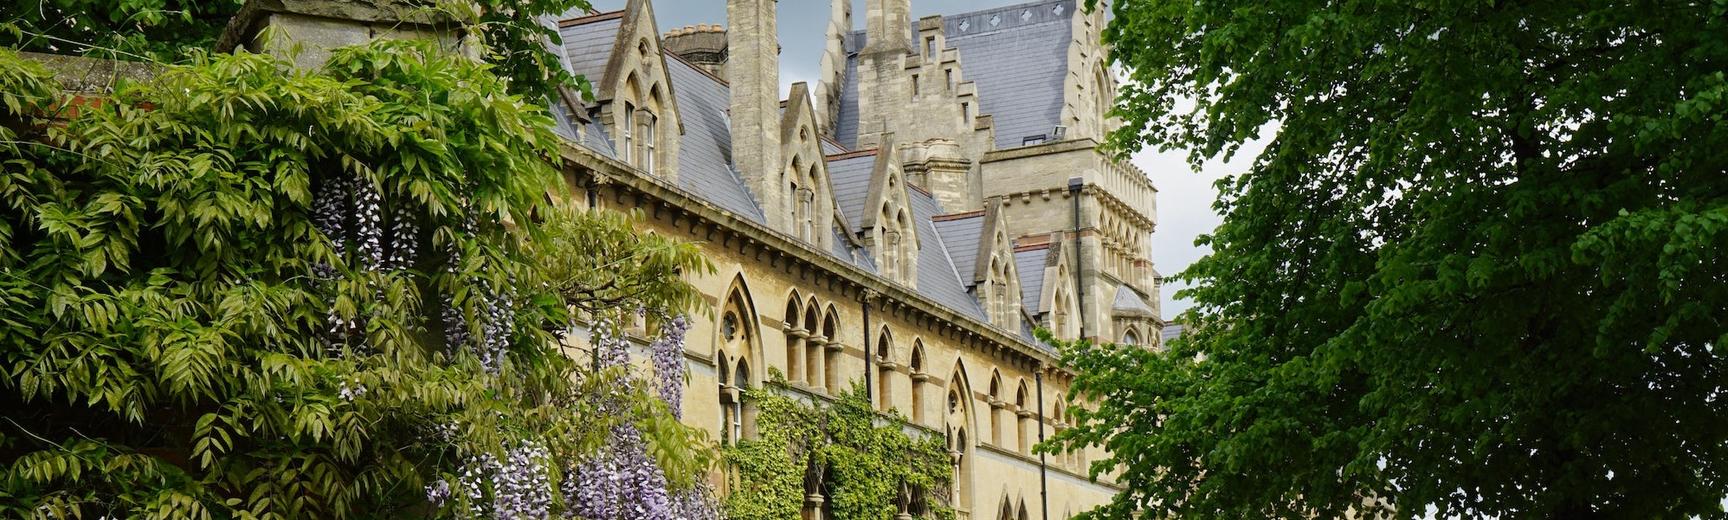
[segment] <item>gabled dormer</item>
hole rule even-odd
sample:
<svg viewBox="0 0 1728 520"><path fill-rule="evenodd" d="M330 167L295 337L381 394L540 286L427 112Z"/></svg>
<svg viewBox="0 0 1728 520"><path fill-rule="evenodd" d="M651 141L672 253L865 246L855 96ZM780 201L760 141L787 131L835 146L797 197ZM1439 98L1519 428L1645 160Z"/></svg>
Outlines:
<svg viewBox="0 0 1728 520"><path fill-rule="evenodd" d="M983 222L971 285L975 296L993 324L1008 330L1019 331L1022 313L1020 278L1016 264L1013 243L1008 234L1008 229L1001 208L1001 199L992 199L985 202Z"/></svg>
<svg viewBox="0 0 1728 520"><path fill-rule="evenodd" d="M831 248L833 243L832 224L835 220L836 206L826 162L820 143L820 129L807 84L800 82L792 85L790 95L781 117L781 156L785 162L781 182L791 196L784 200L786 207L764 210L784 212L790 225L787 232L819 248Z"/></svg>
<svg viewBox="0 0 1728 520"><path fill-rule="evenodd" d="M879 274L909 287L915 286L919 241L913 221L907 185L899 154L892 151L896 149L891 132L880 137L881 149L876 153L867 196L861 214L858 231L860 238L872 252Z"/></svg>
<svg viewBox="0 0 1728 520"><path fill-rule="evenodd" d="M630 0L622 13L622 21L602 78L590 77L599 109L599 119L612 138L616 157L649 174L668 179L675 179L679 138L681 127L651 2L647 0Z"/></svg>

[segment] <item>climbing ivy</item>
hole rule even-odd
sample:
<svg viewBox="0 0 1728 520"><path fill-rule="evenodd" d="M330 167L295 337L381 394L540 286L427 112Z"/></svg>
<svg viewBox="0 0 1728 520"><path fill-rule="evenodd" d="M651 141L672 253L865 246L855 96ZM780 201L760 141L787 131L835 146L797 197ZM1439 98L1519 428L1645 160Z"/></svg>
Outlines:
<svg viewBox="0 0 1728 520"><path fill-rule="evenodd" d="M777 520L799 517L809 488L820 489L826 497L829 518L837 520L893 519L900 512L902 503L910 496L909 509L921 518L952 519L955 514L946 502L952 478L948 452L941 437L913 429L898 412L884 417L871 408L866 387L858 383L830 403L812 404L790 393L783 379L777 376L761 389L746 390L743 398L756 410L754 437L735 442L721 451L728 466L732 487L723 504L728 517L734 520Z"/></svg>
<svg viewBox="0 0 1728 520"><path fill-rule="evenodd" d="M695 291L673 273L712 270L694 246L634 231L641 221L628 215L577 212L548 203L561 183L554 167L557 140L545 110L512 94L491 68L420 42L384 41L337 50L322 71L295 70L287 61L260 55L195 56L185 65L164 65L155 80L125 85L107 99L70 104L41 67L0 48L0 517L244 518L543 517L568 514L573 493L588 487L571 468L599 448L620 424L637 431L669 483L691 487L710 467L702 433L687 426L627 370L590 371L564 349L577 322L607 323L570 309L642 309L651 321L684 312ZM584 255L583 262L553 262L561 247L564 255Z"/></svg>

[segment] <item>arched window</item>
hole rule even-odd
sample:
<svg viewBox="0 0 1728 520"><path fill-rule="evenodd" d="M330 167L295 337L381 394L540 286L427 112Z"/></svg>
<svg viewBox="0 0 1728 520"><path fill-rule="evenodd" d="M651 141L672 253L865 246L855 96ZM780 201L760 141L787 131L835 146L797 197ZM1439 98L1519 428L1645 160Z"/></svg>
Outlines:
<svg viewBox="0 0 1728 520"><path fill-rule="evenodd" d="M739 395L732 400L730 414L732 421L729 427L727 438L733 440L743 439L747 433L746 428L746 411L742 394L750 389L751 374L748 367L748 361L741 360L736 364L732 379L735 383Z"/></svg>
<svg viewBox="0 0 1728 520"><path fill-rule="evenodd" d="M752 370L759 362L759 339L757 328L759 322L741 277L736 279L719 312L721 318L719 344L715 355L721 383L719 402L721 413L721 442L732 442L753 435L753 413L743 395L755 386L757 375Z"/></svg>
<svg viewBox="0 0 1728 520"><path fill-rule="evenodd" d="M822 352L825 378L825 387L831 392L837 392L843 388L841 371L839 366L843 358L840 353L844 346L840 341L838 332L839 324L838 314L833 305L829 304L824 321L823 333L829 339Z"/></svg>
<svg viewBox="0 0 1728 520"><path fill-rule="evenodd" d="M1137 332L1131 328L1124 333L1121 343L1125 345L1139 345L1140 341Z"/></svg>
<svg viewBox="0 0 1728 520"><path fill-rule="evenodd" d="M821 373L823 368L822 360L826 342L828 338L822 329L819 315L820 307L816 299L812 296L804 306L804 316L801 322L808 331L809 338L804 342L802 354L803 369L802 373L803 381L812 386L819 386L825 381Z"/></svg>
<svg viewBox="0 0 1728 520"><path fill-rule="evenodd" d="M956 371L949 379L948 390L946 394L944 412L944 430L950 457L952 479L950 504L957 510L969 512L971 508L972 486L971 439L968 435L970 423L970 391L965 383L963 367L957 367Z"/></svg>
<svg viewBox="0 0 1728 520"><path fill-rule="evenodd" d="M876 346L875 362L877 366L877 406L879 411L890 411L893 407L892 384L895 365L892 360L893 340L891 332L884 326L879 334Z"/></svg>
<svg viewBox="0 0 1728 520"><path fill-rule="evenodd" d="M792 382L798 382L803 381L802 364L800 360L803 350L803 340L808 336L808 332L800 322L802 314L800 295L795 289L790 296L786 305L783 329L785 333L786 348L785 353L785 367L787 379Z"/></svg>
<svg viewBox="0 0 1728 520"><path fill-rule="evenodd" d="M911 416L913 424L924 425L926 420L925 403L924 393L930 377L926 372L924 347L920 340L915 338L909 364L910 378L912 383L911 396Z"/></svg>

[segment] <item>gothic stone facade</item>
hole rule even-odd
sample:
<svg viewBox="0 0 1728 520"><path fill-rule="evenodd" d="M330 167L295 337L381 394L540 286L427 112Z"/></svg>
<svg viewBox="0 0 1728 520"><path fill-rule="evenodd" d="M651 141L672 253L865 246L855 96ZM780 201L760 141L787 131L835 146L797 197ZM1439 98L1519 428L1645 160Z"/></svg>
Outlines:
<svg viewBox="0 0 1728 520"><path fill-rule="evenodd" d="M652 1L631 0L624 10L558 21L568 66L594 83L595 99L557 106L575 205L646 212L652 231L699 242L720 272L694 279L714 312L694 320L688 354L692 367L684 417L722 439L751 435L751 411L737 398L739 388L756 387L778 371L801 397L818 401L863 380L878 407L908 416L915 428L949 439L959 478L952 501L964 518L1041 518L1040 488L1047 485L1050 516L1064 519L1107 500L1117 489L1108 477L1088 482L1085 467L1099 452L1039 457L1030 452L1037 439L1065 427L1065 394L1071 376L1029 331L1041 325L1064 337L1153 345L1159 340L1158 277L1151 266L1148 241L1155 225L1155 191L1145 173L1097 152L1097 144L1116 123L1104 113L1115 92L1099 40L1103 14L1080 11L1074 0L1053 0L956 15L910 20L910 0L869 0L865 31L854 31L850 0L834 0L818 85L794 84L789 99L780 99L776 0L728 0L728 26L704 25L658 34Z"/></svg>

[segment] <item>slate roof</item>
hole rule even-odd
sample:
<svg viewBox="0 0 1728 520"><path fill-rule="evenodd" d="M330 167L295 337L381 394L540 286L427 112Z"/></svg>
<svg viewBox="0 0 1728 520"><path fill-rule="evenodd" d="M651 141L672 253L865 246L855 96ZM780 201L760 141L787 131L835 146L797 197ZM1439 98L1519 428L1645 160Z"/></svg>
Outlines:
<svg viewBox="0 0 1728 520"><path fill-rule="evenodd" d="M685 61L676 58L667 60L667 73L672 84L679 117L684 127L678 154L678 178L680 186L726 209L758 223L765 223L764 213L731 165L731 139L728 115L730 96L728 87Z"/></svg>
<svg viewBox="0 0 1728 520"><path fill-rule="evenodd" d="M1068 24L1055 12L1023 20L1001 14L1017 8L1001 8L948 18L950 43L963 33L969 46L1020 45L1047 46L1048 53L1026 52L1022 55L1055 56L1055 61L1028 62L1018 57L973 51L983 57L971 58L962 47L968 78L979 82L981 97L993 89L1043 89L1030 93L1003 94L1000 105L982 101L987 110L994 106L999 135L1004 119L1026 126L1054 126L1060 115L1062 76L1065 72ZM678 156L678 187L748 220L765 223L764 213L732 165L728 85L670 54L665 62L683 127ZM981 215L935 220L946 211L928 192L909 188L909 201L920 242L916 292L953 311L987 323L984 311L968 291L975 264L984 220ZM850 222L861 220L876 159L876 152L852 152L858 128L856 66L856 50L865 43L860 32L848 42L849 57L835 141L821 140L822 152L829 154L828 169L837 209ZM623 18L617 12L565 21L560 27L565 59L572 72L598 80L603 74ZM554 110L559 133L605 156L614 157L613 146L603 124L591 121L578 133L579 120L567 111ZM1048 248L1016 252L1026 311L1036 316ZM866 251L851 246L847 231L837 224L831 254L873 273L877 269ZM1023 9L1063 5L1071 13L1075 0L1062 0L1017 7ZM982 31L977 24L989 24L989 16L998 16L1001 28L992 32ZM982 71L993 67L1013 70L996 76ZM1021 135L1000 142L1019 146ZM1018 333L1030 340L1030 323ZM1037 36L1032 42L1022 42L1029 34ZM1000 85L986 87L984 78ZM1020 96L1039 98L1036 104Z"/></svg>
<svg viewBox="0 0 1728 520"><path fill-rule="evenodd" d="M914 223L918 228L920 242L916 291L953 310L985 322L989 322L980 305L968 292L957 272L943 237L935 226L934 217L943 213L939 203L928 193L915 189L909 189L908 195Z"/></svg>
<svg viewBox="0 0 1728 520"><path fill-rule="evenodd" d="M1140 296L1126 285L1119 285L1113 303L1113 313L1120 315L1126 314L1134 315L1157 316L1150 305Z"/></svg>
<svg viewBox="0 0 1728 520"><path fill-rule="evenodd" d="M1042 299L1042 291L1046 264L1052 249L1048 247L1018 251L1015 252L1016 267L1020 280L1022 295L1022 307L1029 315L1036 316L1042 313L1039 304Z"/></svg>
<svg viewBox="0 0 1728 520"><path fill-rule="evenodd" d="M850 222L856 223L861 215L868 195L870 178L876 158L875 153L860 153L860 154L837 160L830 158L828 165L830 185L836 199L837 207Z"/></svg>
<svg viewBox="0 0 1728 520"><path fill-rule="evenodd" d="M856 148L859 124L858 52L863 46L864 34L859 31L844 39L844 46L847 57L842 85L840 103L834 131L836 140L847 148Z"/></svg>
<svg viewBox="0 0 1728 520"><path fill-rule="evenodd" d="M1025 137L1040 135L1050 138L1055 126L1060 125L1069 45L1072 40L1072 17L1076 9L1076 0L1048 0L1037 2L944 16L944 34L948 45L959 51L964 78L976 84L981 114L993 115L997 149L1022 147ZM858 53L867 43L866 32L857 31L850 34L845 43L847 59L836 132L841 144L854 147L860 122L858 110Z"/></svg>
<svg viewBox="0 0 1728 520"><path fill-rule="evenodd" d="M1075 0L1057 0L1018 5L943 17L947 45L958 49L965 79L973 81L977 88L981 114L992 114L998 150L1019 147L1027 136L1050 134L1061 121L1069 45L1072 39L1072 16L1075 10Z"/></svg>
<svg viewBox="0 0 1728 520"><path fill-rule="evenodd" d="M623 23L621 12L614 12L569 20L560 24L559 32L563 42L564 56L571 72L595 82L599 81L603 75L619 30Z"/></svg>
<svg viewBox="0 0 1728 520"><path fill-rule="evenodd" d="M955 269L963 285L969 288L973 286L984 221L983 213L979 213L968 217L939 220L933 223L942 236Z"/></svg>

